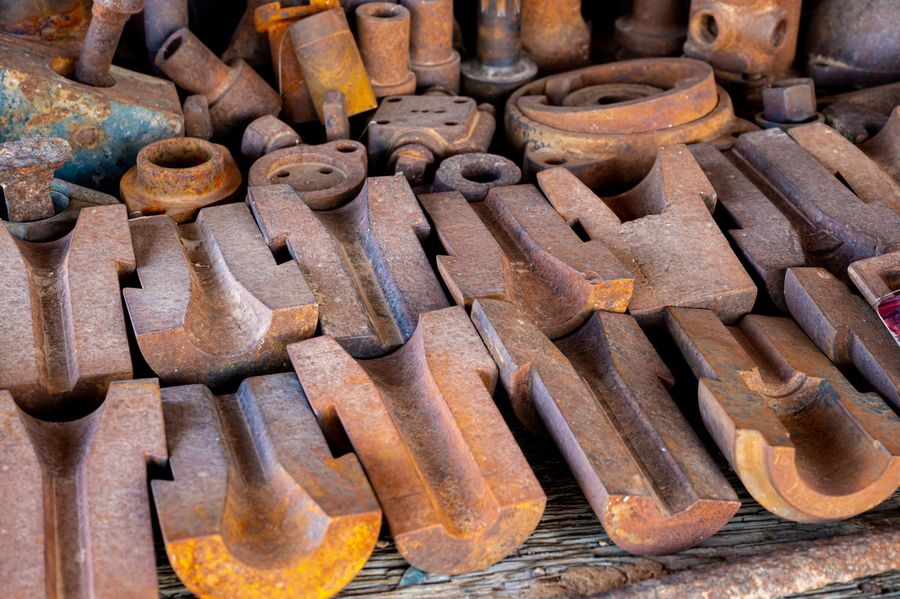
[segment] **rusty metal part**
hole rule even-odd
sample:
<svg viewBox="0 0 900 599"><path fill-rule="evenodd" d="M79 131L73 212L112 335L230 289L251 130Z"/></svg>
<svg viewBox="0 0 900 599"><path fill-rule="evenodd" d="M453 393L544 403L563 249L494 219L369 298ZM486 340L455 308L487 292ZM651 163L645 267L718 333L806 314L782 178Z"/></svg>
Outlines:
<svg viewBox="0 0 900 599"><path fill-rule="evenodd" d="M900 104L891 111L887 121L878 133L860 145L860 149L870 158L874 161L887 173L892 177L894 181L900 183ZM899 208L894 209L900 212Z"/></svg>
<svg viewBox="0 0 900 599"><path fill-rule="evenodd" d="M475 98L479 101L501 103L514 90L534 78L537 73L537 66L528 58L523 55L521 43L522 0L482 0L478 4L476 56L461 65L462 88L464 94Z"/></svg>
<svg viewBox="0 0 900 599"><path fill-rule="evenodd" d="M790 319L752 315L745 317L738 327L726 327L711 311L687 308L667 308L667 323L672 336L699 381L700 410L707 428L750 494L766 509L784 518L799 522L823 522L850 518L873 507L894 493L900 481L900 420L877 394L858 392Z"/></svg>
<svg viewBox="0 0 900 599"><path fill-rule="evenodd" d="M824 98L819 98L819 106L825 106L823 111L827 123L852 142L859 144L873 136L884 127L896 106L900 105L900 82L891 84L858 90Z"/></svg>
<svg viewBox="0 0 900 599"><path fill-rule="evenodd" d="M267 33L273 69L279 82L283 105L281 117L291 124L317 121L316 109L299 63L287 35L289 26L302 18L321 11L335 8L340 5L337 0L312 0L308 3L294 6L282 6L281 2L269 2L258 7L255 12L255 26L257 31Z"/></svg>
<svg viewBox="0 0 900 599"><path fill-rule="evenodd" d="M241 175L229 151L223 146L200 139L186 137L161 140L145 147L139 152L136 165L123 176L120 185L120 194L128 208L130 217L166 214L177 223L193 219L200 208L233 199L241 184Z"/></svg>
<svg viewBox="0 0 900 599"><path fill-rule="evenodd" d="M81 208L74 227L64 235L43 243L23 241L5 228L0 229L0 261L4 266L0 275L0 287L4 290L0 300L5 317L2 324L3 359L0 363L0 388L8 390L21 408L36 418L55 421L74 419L87 415L102 402L110 381L132 377L132 367L119 291L120 280L134 271L135 263L124 205L107 205Z"/></svg>
<svg viewBox="0 0 900 599"><path fill-rule="evenodd" d="M587 66L590 52L591 32L581 13L581 0L522 0L521 40L522 46L526 54L543 73L559 72Z"/></svg>
<svg viewBox="0 0 900 599"><path fill-rule="evenodd" d="M6 220L14 222L33 221L52 217L56 211L50 189L50 185L54 172L65 164L71 154L71 148L65 140L58 138L31 138L10 142L0 143L0 187L2 187L7 216Z"/></svg>
<svg viewBox="0 0 900 599"><path fill-rule="evenodd" d="M222 60L229 63L236 60L241 59L255 68L263 67L269 58L270 51L267 37L257 32L255 25L255 10L259 7L270 2L272 0L247 0L245 11L237 25L228 46L222 55Z"/></svg>
<svg viewBox="0 0 900 599"><path fill-rule="evenodd" d="M32 0L25 2L21 0L0 0L0 32L42 40L54 41L69 38L78 34L86 23L88 11L83 0Z"/></svg>
<svg viewBox="0 0 900 599"><path fill-rule="evenodd" d="M254 160L264 155L277 150L301 144L302 140L293 128L283 121L271 115L265 115L251 122L244 131L241 144L241 154L246 158Z"/></svg>
<svg viewBox="0 0 900 599"><path fill-rule="evenodd" d="M325 94L330 91L339 91L344 93L348 117L376 108L377 102L364 67L359 51L342 9L336 8L318 13L291 24L288 29L292 49L301 68L320 121L324 121L323 103Z"/></svg>
<svg viewBox="0 0 900 599"><path fill-rule="evenodd" d="M130 16L143 10L143 0L94 0L92 6L92 17L86 34L83 40L80 53L75 70L75 77L79 82L93 86L107 87L112 85L109 71L113 57L124 27Z"/></svg>
<svg viewBox="0 0 900 599"><path fill-rule="evenodd" d="M747 133L739 138L733 150L740 159L762 177L777 197L783 211L799 226L808 230L804 235L818 238L817 258L826 263L834 274L841 276L851 262L900 248L900 214L893 211L885 201L865 201L853 193L786 133L778 129L768 129L763 131Z"/></svg>
<svg viewBox="0 0 900 599"><path fill-rule="evenodd" d="M365 147L357 142L345 140L316 145L300 145L276 151L262 157L253 164L248 175L248 187L282 184L291 186L312 210L330 210L340 207L359 194L366 180L368 162Z"/></svg>
<svg viewBox="0 0 900 599"><path fill-rule="evenodd" d="M413 94L416 89L416 77L409 64L410 42L410 13L405 7L389 2L371 2L360 6L356 11L356 25L359 50L376 99L394 95Z"/></svg>
<svg viewBox="0 0 900 599"><path fill-rule="evenodd" d="M425 178L427 169L436 161L457 154L468 152L486 152L490 144L496 127L493 107L487 104L477 105L473 99L459 96L430 95L426 96L397 96L386 98L372 117L368 127L368 149L371 159L376 165L385 166L397 173L402 172L412 184L421 183Z"/></svg>
<svg viewBox="0 0 900 599"><path fill-rule="evenodd" d="M471 306L474 299L483 298L503 299L515 304L548 338L555 339L573 332L597 309L624 313L631 298L634 281L632 276L601 240L583 242L533 185L496 187L483 202L470 203L458 192L427 194L419 198L434 225L446 255L437 256L437 268L457 305Z"/></svg>
<svg viewBox="0 0 900 599"><path fill-rule="evenodd" d="M183 104L184 122L185 136L206 140L210 140L215 133L213 127L209 111L209 104L206 96L199 94L195 94L186 97Z"/></svg>
<svg viewBox="0 0 900 599"><path fill-rule="evenodd" d="M806 32L806 46L807 70L820 86L848 85L869 86L897 81L900 77L900 4L893 0L824 0L816 6Z"/></svg>
<svg viewBox="0 0 900 599"><path fill-rule="evenodd" d="M500 376L519 418L532 429L545 429L555 441L612 541L627 551L643 555L667 554L693 547L722 528L741 504L667 391L675 381L632 316L597 311L574 334L553 343L513 304L499 300L478 298L472 306L472 320L501 369Z"/></svg>
<svg viewBox="0 0 900 599"><path fill-rule="evenodd" d="M893 252L852 263L848 268L848 275L859 290L876 312L893 336L896 342L900 345L900 252Z"/></svg>
<svg viewBox="0 0 900 599"><path fill-rule="evenodd" d="M189 92L206 96L209 103L210 118L217 136L226 137L241 132L248 123L258 117L267 114L277 115L281 108L281 97L248 64L238 59L227 65L216 56L188 29L180 29L169 37L157 53L154 64L179 86Z"/></svg>
<svg viewBox="0 0 900 599"><path fill-rule="evenodd" d="M325 93L323 100L323 123L325 127L326 136L326 140L330 142L339 140L350 139L350 124L347 112L346 99L343 93L339 91L330 91Z"/></svg>
<svg viewBox="0 0 900 599"><path fill-rule="evenodd" d="M248 202L269 245L276 252L288 251L302 270L316 297L322 333L330 336L355 358L367 358L381 356L401 346L413 334L421 314L446 307L448 303L421 244L430 235L430 228L407 182L401 177L376 177L369 179L366 186L353 201L331 210L314 212L301 197L285 185L269 185L249 188Z"/></svg>
<svg viewBox="0 0 900 599"><path fill-rule="evenodd" d="M687 35L688 11L689 0L634 0L632 12L617 19L615 23L615 39L629 56L638 57L667 56L680 55Z"/></svg>
<svg viewBox="0 0 900 599"><path fill-rule="evenodd" d="M177 225L167 216L154 216L131 219L130 225L141 288L125 288L124 298L141 353L152 370L167 384L199 383L216 386L238 380L250 373L258 374L282 370L287 366L286 344L310 337L315 331L317 316L315 300L296 263L278 264L266 245L246 204L238 203L203 208L193 223Z"/></svg>
<svg viewBox="0 0 900 599"><path fill-rule="evenodd" d="M779 127L786 130L815 121L824 122L824 116L817 112L815 88L813 80L809 78L793 78L777 80L768 84L762 89L763 112L756 116L756 123L765 128Z"/></svg>
<svg viewBox="0 0 900 599"><path fill-rule="evenodd" d="M900 165L897 161L900 157L900 115L900 111L896 111L893 128L886 128L860 148L854 145L835 130L823 124L813 124L795 128L788 131L791 138L812 155L833 175L837 176L861 199L866 203L881 202L900 215ZM869 158L864 151L869 148L885 149L884 155L878 155L882 159L879 163Z"/></svg>
<svg viewBox="0 0 900 599"><path fill-rule="evenodd" d="M490 190L495 187L515 185L520 182L522 174L518 166L507 158L493 154L473 152L455 155L442 161L435 173L432 192L459 191L465 199L471 202L483 200Z"/></svg>
<svg viewBox="0 0 900 599"><path fill-rule="evenodd" d="M789 544L783 548L771 549L760 555L742 557L713 565L695 568L647 581L630 584L599 595L592 595L594 599L618 599L644 597L658 599L682 599L686 597L704 598L783 597L900 568L900 552L895 551L900 542L900 530L895 524L874 527L864 532Z"/></svg>
<svg viewBox="0 0 900 599"><path fill-rule="evenodd" d="M422 313L414 334L401 348L386 357L370 360L354 360L332 336L322 336L289 346L290 357L309 401L326 431L343 431L356 452L378 498L399 553L413 566L427 572L454 574L480 570L502 559L522 544L538 524L547 499L490 396L497 381L497 369L461 306Z"/></svg>
<svg viewBox="0 0 900 599"><path fill-rule="evenodd" d="M628 311L644 326L661 324L665 306L686 306L710 309L725 322L733 321L751 310L758 291L710 214L715 205L715 191L686 146L680 145L660 149L657 161L648 176L633 189L620 195L601 199L570 172L561 168L542 171L538 176L538 183L550 202L570 225L578 224L589 239L606 245L634 277L634 291Z"/></svg>
<svg viewBox="0 0 900 599"><path fill-rule="evenodd" d="M0 391L0 465L0 500L4 505L0 518L4 541L0 546L0 575L5 595L12 597L158 597L147 470L149 464L162 465L167 457L158 382L151 380L113 382L99 398L101 405L79 417L62 422L41 421L17 407L8 391Z"/></svg>
<svg viewBox="0 0 900 599"><path fill-rule="evenodd" d="M692 0L691 5L687 40L684 46L684 53L688 56L705 60L720 70L752 76L780 76L793 64L796 51L800 19L801 0Z"/></svg>
<svg viewBox="0 0 900 599"><path fill-rule="evenodd" d="M713 72L709 65L696 60L680 58L656 58L624 61L590 67L538 80L523 87L512 95L506 107L505 120L507 137L516 152L524 153L524 170L527 176L543 169L561 166L571 170L592 187L635 183L645 176L655 161L658 148L675 144L708 141L756 127L736 118L728 95L716 86Z"/></svg>
<svg viewBox="0 0 900 599"><path fill-rule="evenodd" d="M58 48L0 34L0 110L3 114L0 124L0 140L14 140L31 137L57 137L67 140L72 148L71 160L56 173L61 179L106 192L116 192L119 179L142 147L159 139L182 135L183 120L175 86L170 82L114 67L109 70L116 84L111 87L93 87L74 82L74 60L60 57Z"/></svg>
<svg viewBox="0 0 900 599"><path fill-rule="evenodd" d="M827 357L838 366L855 368L873 388L896 407L900 408L900 353L896 343L866 302L851 292L846 285L822 268L793 268L788 270L785 281L785 296L792 315L800 326Z"/></svg>
<svg viewBox="0 0 900 599"><path fill-rule="evenodd" d="M182 28L187 28L189 24L189 15L188 0L144 0L143 19L143 26L146 46L149 58L152 63L159 49L170 35Z"/></svg>
<svg viewBox="0 0 900 599"><path fill-rule="evenodd" d="M245 379L233 395L215 395L200 384L163 389L162 402L174 481L153 480L152 488L167 553L176 573L191 592L204 597L291 596L331 596L349 582L371 554L379 534L381 511L359 463L353 454L334 459L295 375L284 373Z"/></svg>
<svg viewBox="0 0 900 599"><path fill-rule="evenodd" d="M423 91L433 88L443 89L453 94L458 94L460 85L460 55L453 47L453 0L401 0L401 4L410 12L411 20L410 49L410 66L416 77L418 91Z"/></svg>

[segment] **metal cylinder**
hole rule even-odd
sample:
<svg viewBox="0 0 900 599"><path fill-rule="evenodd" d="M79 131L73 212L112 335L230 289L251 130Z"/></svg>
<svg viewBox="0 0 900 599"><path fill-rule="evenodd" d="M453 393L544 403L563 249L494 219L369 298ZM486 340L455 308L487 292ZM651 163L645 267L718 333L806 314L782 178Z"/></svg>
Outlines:
<svg viewBox="0 0 900 599"><path fill-rule="evenodd" d="M224 63L191 32L186 27L171 35L157 52L155 63L166 75L180 87L193 93L205 95L211 104L228 89L232 76L232 70Z"/></svg>
<svg viewBox="0 0 900 599"><path fill-rule="evenodd" d="M423 91L436 87L455 93L459 92L460 64L460 56L453 48L453 0L402 0L402 4L410 12L411 22L410 55L411 68L416 76L418 89Z"/></svg>
<svg viewBox="0 0 900 599"><path fill-rule="evenodd" d="M487 0L480 3L477 21L477 42L476 53L478 62L489 67L509 67L519 61L521 53L521 35L522 0Z"/></svg>
<svg viewBox="0 0 900 599"><path fill-rule="evenodd" d="M522 45L525 51L543 72L559 72L586 66L589 60L590 44L590 29L581 14L581 0L523 0L521 34Z"/></svg>
<svg viewBox="0 0 900 599"><path fill-rule="evenodd" d="M688 0L634 0L632 13L621 17L616 21L615 28L616 41L623 47L629 56L666 56L680 54L687 35Z"/></svg>
<svg viewBox="0 0 900 599"><path fill-rule="evenodd" d="M189 21L188 4L187 0L145 0L143 13L145 40L146 46L151 62L159 49L170 35L180 29L188 27Z"/></svg>
<svg viewBox="0 0 900 599"><path fill-rule="evenodd" d="M109 86L113 84L109 76L109 69L125 24L130 16L143 9L143 0L125 0L121 1L105 0L96 0L92 8L92 18L86 35L83 41L79 58L76 68L76 79L82 83L95 86Z"/></svg>
<svg viewBox="0 0 900 599"><path fill-rule="evenodd" d="M357 35L359 42L360 53L376 97L381 97L414 93L417 79L409 67L410 23L410 13L404 6L386 2L374 2L361 5L356 12Z"/></svg>

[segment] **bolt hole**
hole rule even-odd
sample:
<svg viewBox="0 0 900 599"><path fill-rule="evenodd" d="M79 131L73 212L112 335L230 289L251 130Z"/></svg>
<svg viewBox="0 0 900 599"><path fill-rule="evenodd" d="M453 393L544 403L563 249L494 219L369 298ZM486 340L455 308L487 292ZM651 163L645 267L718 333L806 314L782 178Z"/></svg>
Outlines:
<svg viewBox="0 0 900 599"><path fill-rule="evenodd" d="M452 103L459 104L464 104L468 102L468 100L464 99L457 99Z"/></svg>
<svg viewBox="0 0 900 599"><path fill-rule="evenodd" d="M783 19L784 20L779 21L773 31L772 36L771 42L773 47L777 48L782 45L785 40L787 33L788 28L787 21Z"/></svg>
<svg viewBox="0 0 900 599"><path fill-rule="evenodd" d="M702 42L706 44L711 44L715 42L719 35L719 26L714 16L708 13L704 13L699 18L700 20L698 30L698 34Z"/></svg>
<svg viewBox="0 0 900 599"><path fill-rule="evenodd" d="M564 157L551 157L543 160L544 164L552 166L556 166L564 164L568 161Z"/></svg>
<svg viewBox="0 0 900 599"><path fill-rule="evenodd" d="M397 103L402 101L402 98L398 97L393 97L386 99L386 102L393 103Z"/></svg>
<svg viewBox="0 0 900 599"><path fill-rule="evenodd" d="M281 178L286 178L290 176L290 173L287 171L283 171L276 174L276 177Z"/></svg>
<svg viewBox="0 0 900 599"><path fill-rule="evenodd" d="M388 120L376 120L374 123L378 125L385 125L390 124L390 121Z"/></svg>
<svg viewBox="0 0 900 599"><path fill-rule="evenodd" d="M356 146L351 145L347 144L343 144L336 147L336 151L343 153L352 153L357 150Z"/></svg>
<svg viewBox="0 0 900 599"><path fill-rule="evenodd" d="M443 109L439 109L434 111L435 114L442 114L446 112L447 111Z"/></svg>
<svg viewBox="0 0 900 599"><path fill-rule="evenodd" d="M326 166L327 167L322 167L318 169L319 174L328 175L334 173L334 169Z"/></svg>
<svg viewBox="0 0 900 599"><path fill-rule="evenodd" d="M459 123L455 121L448 121L443 124L446 126L455 126L459 125Z"/></svg>
<svg viewBox="0 0 900 599"><path fill-rule="evenodd" d="M472 182L485 184L497 181L500 177L499 173L495 171L476 167L473 166L462 170L459 174L465 179Z"/></svg>

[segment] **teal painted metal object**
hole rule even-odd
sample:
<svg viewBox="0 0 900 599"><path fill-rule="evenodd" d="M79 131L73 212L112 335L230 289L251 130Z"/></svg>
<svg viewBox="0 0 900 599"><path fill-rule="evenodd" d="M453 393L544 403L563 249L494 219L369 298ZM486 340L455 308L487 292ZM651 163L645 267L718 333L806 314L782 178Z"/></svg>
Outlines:
<svg viewBox="0 0 900 599"><path fill-rule="evenodd" d="M59 137L68 140L73 150L70 161L55 173L58 178L117 195L119 180L126 170L134 165L138 151L146 145L160 139L184 135L183 117L175 86L169 81L115 67L109 71L116 83L109 87L95 87L82 84L67 77L75 68L72 59L58 56L59 51L50 46L0 34L0 142L36 136Z"/></svg>

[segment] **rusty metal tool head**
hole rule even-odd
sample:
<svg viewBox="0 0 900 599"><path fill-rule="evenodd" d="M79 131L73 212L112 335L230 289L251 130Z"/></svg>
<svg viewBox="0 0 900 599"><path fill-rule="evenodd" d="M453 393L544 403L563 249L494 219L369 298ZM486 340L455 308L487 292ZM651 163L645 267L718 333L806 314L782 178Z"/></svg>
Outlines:
<svg viewBox="0 0 900 599"><path fill-rule="evenodd" d="M510 160L500 155L476 152L455 155L441 161L435 173L432 192L459 191L469 202L482 201L492 188L519 184L522 174L518 166Z"/></svg>
<svg viewBox="0 0 900 599"><path fill-rule="evenodd" d="M404 6L389 2L369 2L356 9L356 22L359 50L374 93L376 98L415 93L416 87L416 77L409 64L410 44L410 12Z"/></svg>
<svg viewBox="0 0 900 599"><path fill-rule="evenodd" d="M794 319L825 355L837 366L855 368L871 386L900 410L900 348L867 303L849 290L847 286L822 268L793 268L788 270L785 280L785 295L788 307Z"/></svg>
<svg viewBox="0 0 900 599"><path fill-rule="evenodd" d="M433 88L439 88L458 95L460 83L460 55L453 47L453 0L401 0L401 4L410 12L411 21L410 44L410 66L416 77L418 91L423 91Z"/></svg>
<svg viewBox="0 0 900 599"><path fill-rule="evenodd" d="M238 203L201 209L194 223L178 225L165 215L136 218L130 221L140 287L124 289L125 301L140 351L151 369L167 384L201 383L213 386L238 380L250 373L266 373L282 369L287 365L286 344L310 337L315 331L317 316L315 300L296 263L278 264L266 245L246 204Z"/></svg>
<svg viewBox="0 0 900 599"><path fill-rule="evenodd" d="M155 65L160 69L181 88L194 94L201 94L207 97L211 121L216 135L225 138L242 131L249 122L260 116L267 114L277 115L281 109L281 97L247 63L239 59L227 64L223 62L192 33L186 28L174 32L160 48L155 57Z"/></svg>
<svg viewBox="0 0 900 599"><path fill-rule="evenodd" d="M772 81L762 88L762 96L763 112L756 115L755 122L764 128L780 128L786 130L814 122L824 122L824 116L817 111L815 87L814 82L811 78L790 78Z"/></svg>
<svg viewBox="0 0 900 599"><path fill-rule="evenodd" d="M711 141L755 126L736 118L728 94L716 86L713 72L709 64L686 58L655 58L623 61L590 67L538 80L522 87L511 96L505 110L505 132L513 148L524 155L523 163L526 176L539 170L561 166L571 170L593 188L637 182L647 174L655 161L658 148L675 144Z"/></svg>
<svg viewBox="0 0 900 599"><path fill-rule="evenodd" d="M801 0L691 0L688 35L684 48L685 55L708 61L717 69L753 77L766 76L775 77L784 73L791 65L795 57L800 23Z"/></svg>
<svg viewBox="0 0 900 599"><path fill-rule="evenodd" d="M279 184L289 185L309 207L315 210L330 210L342 206L359 194L366 180L368 161L364 145L354 141L345 140L316 145L301 144L269 153L254 162L248 174L248 186L252 187Z"/></svg>
<svg viewBox="0 0 900 599"><path fill-rule="evenodd" d="M162 401L174 480L153 480L153 495L169 559L177 575L193 593L204 597L331 596L349 582L371 554L380 531L381 511L355 455L334 458L294 374L282 373L245 379L235 394L217 396L200 384L163 389Z"/></svg>
<svg viewBox="0 0 900 599"><path fill-rule="evenodd" d="M523 55L521 42L522 0L483 0L478 2L476 56L461 65L461 72L463 93L480 101L500 103L515 89L534 78L537 73L537 67L530 59Z"/></svg>
<svg viewBox="0 0 900 599"><path fill-rule="evenodd" d="M283 105L281 117L290 124L312 122L317 120L316 110L300 65L292 48L287 28L293 23L312 14L339 7L339 0L311 0L310 2L298 5L283 6L281 2L267 2L257 7L254 14L255 26L258 31L268 36L273 71L278 79Z"/></svg>
<svg viewBox="0 0 900 599"><path fill-rule="evenodd" d="M16 222L35 221L52 217L56 211L50 191L50 184L55 172L67 162L71 154L71 148L65 140L58 138L45 138L39 137L7 142L0 144L0 182L6 207L6 220Z"/></svg>
<svg viewBox="0 0 900 599"><path fill-rule="evenodd" d="M634 292L628 307L630 313L643 325L661 324L665 306L690 306L710 309L725 321L733 321L751 310L755 301L757 289L712 218L711 212L715 205L716 194L700 167L684 145L661 148L656 163L645 179L631 190L620 195L600 199L570 171L560 168L543 171L538 175L539 185L550 202L569 224L577 223L590 239L605 244L634 277Z"/></svg>
<svg viewBox="0 0 900 599"><path fill-rule="evenodd" d="M8 391L0 391L0 464L0 500L5 508L0 512L0 526L5 540L0 546L0 573L5 594L12 597L104 597L125 596L149 599L159 597L147 476L148 464L163 465L167 456L158 382L151 380L113 382L93 410L61 423L37 419L16 405Z"/></svg>
<svg viewBox="0 0 900 599"><path fill-rule="evenodd" d="M80 82L88 85L104 87L112 85L109 72L114 54L126 22L131 16L143 10L144 0L94 0L92 6L92 17L86 34L83 40L75 72L75 78Z"/></svg>
<svg viewBox="0 0 900 599"><path fill-rule="evenodd" d="M312 407L326 431L342 429L361 462L383 510L398 551L412 565L427 572L452 574L476 571L497 562L521 545L536 527L545 507L546 497L490 396L496 384L497 370L462 307L422 313L414 335L396 352L374 360L354 360L331 336L322 336L289 346L293 366Z"/></svg>
<svg viewBox="0 0 900 599"><path fill-rule="evenodd" d="M667 308L667 321L670 333L699 381L700 410L707 428L751 495L766 509L786 519L801 522L823 522L848 518L874 507L898 488L900 477L900 420L876 393L860 393L814 345L791 319L749 315L736 327L726 327L711 311L687 308Z"/></svg>
<svg viewBox="0 0 900 599"><path fill-rule="evenodd" d="M615 23L615 39L629 57L670 56L680 54L687 34L688 12L689 0L634 0L631 13L618 18Z"/></svg>
<svg viewBox="0 0 900 599"><path fill-rule="evenodd" d="M500 377L511 398L517 415L531 430L546 430L561 451L610 538L626 551L643 555L656 555L676 552L697 545L724 526L741 504L666 390L675 381L632 316L597 311L571 335L552 343L521 309L508 302L491 299L477 299L472 308L472 320L500 367Z"/></svg>
<svg viewBox="0 0 900 599"><path fill-rule="evenodd" d="M384 99L370 121L368 128L368 151L373 163L390 168L396 173L403 173L412 184L422 183L428 170L434 162L459 153L487 151L496 128L493 106L485 104L478 105L472 98L442 95L422 96L395 96Z"/></svg>
<svg viewBox="0 0 900 599"><path fill-rule="evenodd" d="M543 73L559 72L587 66L590 56L591 32L581 13L581 0L522 0L521 42L525 53Z"/></svg>
<svg viewBox="0 0 900 599"><path fill-rule="evenodd" d="M202 139L208 141L215 135L209 110L209 103L206 96L199 94L194 94L186 97L183 103L182 108L184 116L184 133L186 137L190 137Z"/></svg>
<svg viewBox="0 0 900 599"><path fill-rule="evenodd" d="M225 147L197 138L184 137L161 140L145 147L139 152L136 165L123 175L120 185L120 194L128 208L130 216L143 216L166 214L176 222L192 220L200 208L233 199L241 184L241 174L230 153Z"/></svg>
<svg viewBox="0 0 900 599"><path fill-rule="evenodd" d="M23 2L19 0L1 0L0 5L0 32L40 40L59 42L69 40L82 32L89 13L83 0L43 0L39 2Z"/></svg>
<svg viewBox="0 0 900 599"><path fill-rule="evenodd" d="M248 201L271 248L277 252L287 250L301 268L317 298L322 333L330 336L355 358L378 357L399 347L413 334L422 313L447 307L448 303L422 246L431 229L408 184L402 177L376 177L370 179L357 197L345 205L326 211L312 211L300 195L285 185L250 187Z"/></svg>
<svg viewBox="0 0 900 599"><path fill-rule="evenodd" d="M533 185L496 187L488 193L484 201L470 204L459 192L437 193L420 196L420 200L435 226L446 255L437 256L437 268L455 301L460 305L470 306L476 298L502 299L514 303L544 334L553 339L569 334L581 325L595 310L625 312L631 297L635 279L600 239L583 242Z"/></svg>
<svg viewBox="0 0 900 599"><path fill-rule="evenodd" d="M734 151L739 159L754 169L777 196L784 210L803 226L812 230L819 239L818 259L826 262L832 272L842 276L847 266L854 261L900 248L900 215L883 200L866 201L858 197L786 133L777 128L743 134L735 146Z"/></svg>
<svg viewBox="0 0 900 599"><path fill-rule="evenodd" d="M872 307L893 336L896 342L900 345L900 252L893 252L855 262L848 267L848 274L855 285Z"/></svg>
<svg viewBox="0 0 900 599"><path fill-rule="evenodd" d="M299 145L303 142L296 131L285 122L271 115L265 115L251 122L244 131L241 143L241 154L246 158L255 160L274 151L281 149Z"/></svg>
<svg viewBox="0 0 900 599"><path fill-rule="evenodd" d="M302 19L289 26L290 44L302 71L320 121L324 121L323 104L325 94L330 91L340 91L345 95L347 115L350 116L376 108L377 102L357 46L342 8L333 8Z"/></svg>

